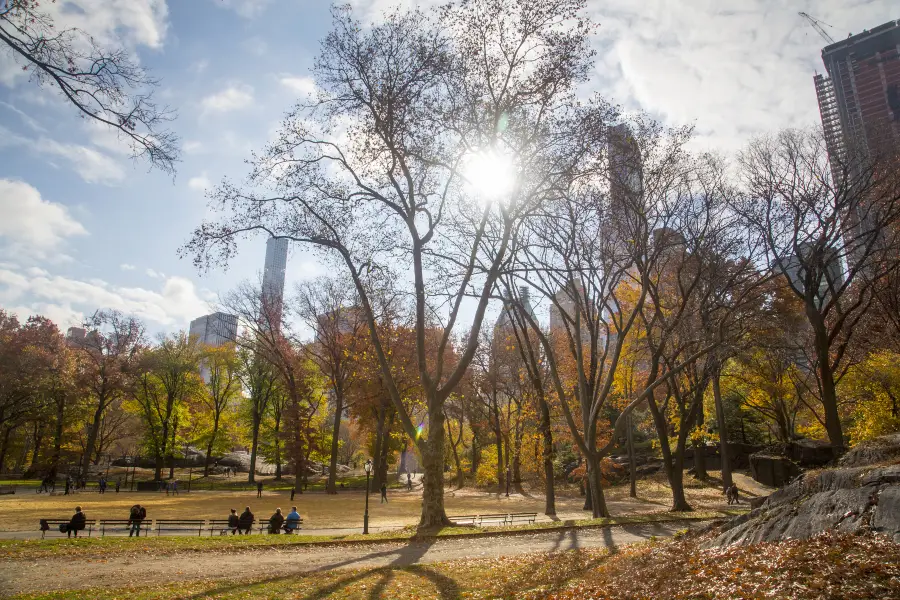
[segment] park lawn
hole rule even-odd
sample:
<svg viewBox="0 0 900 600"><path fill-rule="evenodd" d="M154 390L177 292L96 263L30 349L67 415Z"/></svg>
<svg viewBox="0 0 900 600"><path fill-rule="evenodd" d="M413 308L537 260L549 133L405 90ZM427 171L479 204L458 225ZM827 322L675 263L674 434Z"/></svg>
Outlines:
<svg viewBox="0 0 900 600"><path fill-rule="evenodd" d="M883 536L827 533L811 539L704 550L698 548L703 536L687 535L675 540L655 541L625 547L613 553L606 550L581 550L489 559L471 559L407 567L336 570L254 580L199 581L161 586L87 590L17 596L20 600L111 599L149 600L180 599L260 600L265 598L373 600L454 599L590 600L675 599L789 598L800 600L827 598L897 598L900 590L900 547Z"/></svg>
<svg viewBox="0 0 900 600"><path fill-rule="evenodd" d="M195 536L78 538L72 539L65 538L20 540L0 540L0 558L32 560L53 557L71 557L108 558L116 556L145 554L162 555L196 551L231 552L238 553L244 550L272 547L320 545L367 544L389 541L404 541L452 537L492 537L561 529L605 527L619 525L712 520L734 515L734 512L695 511L688 513L663 512L610 518L573 520L516 525L508 527L483 529L470 526L445 527L433 532L418 532L412 526L396 531L374 533L367 535L358 534L340 535L312 535L304 534L272 536L268 535L199 537Z"/></svg>
<svg viewBox="0 0 900 600"><path fill-rule="evenodd" d="M290 501L289 490L273 490L265 486L262 499L257 499L255 490L240 491L226 490L181 492L177 497L157 492L128 492L99 494L90 490L69 496L26 493L0 497L0 529L7 531L35 531L41 518L69 518L78 504L83 507L88 519L125 519L134 503L146 505L149 519L226 519L231 508L241 511L249 505L258 519L268 518L278 506L286 512L295 504L305 521L307 532L324 529L362 528L364 492L344 490L332 496L320 492L297 494L294 503ZM461 490L447 490L444 497L448 515L486 514L510 512L544 512L544 497L536 492L514 493L510 496L466 488ZM615 516L661 512L671 507L671 496L663 475L639 481L638 499L628 498L628 485L613 486L605 490L609 510ZM370 527L401 528L417 523L421 510L421 488L412 491L395 490L388 493L389 503L381 504L377 494L370 497ZM724 510L726 505L720 490L713 485L686 479L686 494L693 507L699 510ZM557 497L557 512L561 518L584 518L583 498L574 493L560 490ZM751 485L740 483L746 490Z"/></svg>

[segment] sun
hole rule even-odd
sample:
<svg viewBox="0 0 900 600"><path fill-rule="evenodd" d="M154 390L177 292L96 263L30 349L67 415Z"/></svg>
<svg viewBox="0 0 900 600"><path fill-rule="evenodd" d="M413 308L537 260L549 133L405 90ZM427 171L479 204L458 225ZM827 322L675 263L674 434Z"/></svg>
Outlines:
<svg viewBox="0 0 900 600"><path fill-rule="evenodd" d="M510 156L501 153L494 149L475 151L466 156L463 162L462 174L465 179L467 189L478 197L482 202L492 202L501 200L512 192L516 181L514 164Z"/></svg>

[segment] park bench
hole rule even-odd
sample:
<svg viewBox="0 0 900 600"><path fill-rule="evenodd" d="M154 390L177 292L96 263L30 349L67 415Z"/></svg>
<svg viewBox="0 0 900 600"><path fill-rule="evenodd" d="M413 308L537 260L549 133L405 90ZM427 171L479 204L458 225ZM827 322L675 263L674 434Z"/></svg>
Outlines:
<svg viewBox="0 0 900 600"><path fill-rule="evenodd" d="M478 519L478 515L461 515L457 516L448 516L448 519L452 522L458 525L477 525Z"/></svg>
<svg viewBox="0 0 900 600"><path fill-rule="evenodd" d="M258 524L259 530L261 534L269 532L270 519L259 520ZM289 533L284 527L288 521L286 519L279 531L285 534ZM293 531L299 530L303 524L303 520L301 517L298 527Z"/></svg>
<svg viewBox="0 0 900 600"><path fill-rule="evenodd" d="M158 537L164 531L172 531L180 533L186 533L196 531L198 532L198 536L202 535L202 531L205 524L205 520L166 520L156 519L156 528Z"/></svg>
<svg viewBox="0 0 900 600"><path fill-rule="evenodd" d="M99 524L101 532L101 537L104 537L107 531L121 531L129 534L131 530L131 521L127 519L120 519L118 520L100 520ZM149 519L145 519L141 522L140 529L145 535L149 535L151 527L151 523Z"/></svg>
<svg viewBox="0 0 900 600"><path fill-rule="evenodd" d="M210 533L210 536L217 532L224 535L222 532L230 533L234 529L236 530L237 528L233 528L229 526L228 519L212 519L208 521L208 529Z"/></svg>
<svg viewBox="0 0 900 600"><path fill-rule="evenodd" d="M60 531L59 526L62 524L66 524L70 523L70 518L65 518L63 519L40 519L39 522L43 540L47 532L63 535L61 534L65 533ZM96 520L86 520L84 529L78 531L80 532L87 531L89 538L96 523Z"/></svg>
<svg viewBox="0 0 900 600"><path fill-rule="evenodd" d="M501 525L506 525L508 520L508 514L489 514L485 515L479 515L477 525L482 526L486 524L493 523Z"/></svg>
<svg viewBox="0 0 900 600"><path fill-rule="evenodd" d="M509 521L510 525L514 525L517 523L526 523L530 524L534 524L538 513L513 513L509 515Z"/></svg>

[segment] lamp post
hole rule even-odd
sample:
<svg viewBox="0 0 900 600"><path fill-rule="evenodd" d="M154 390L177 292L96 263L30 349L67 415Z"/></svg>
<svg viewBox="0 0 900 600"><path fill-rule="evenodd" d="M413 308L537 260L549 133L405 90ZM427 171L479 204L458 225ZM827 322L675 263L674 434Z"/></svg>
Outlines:
<svg viewBox="0 0 900 600"><path fill-rule="evenodd" d="M368 534L369 514L368 506L369 498L369 482L370 476L372 469L372 463L371 459L366 461L364 466L366 474L366 490L365 501L364 524L363 534Z"/></svg>

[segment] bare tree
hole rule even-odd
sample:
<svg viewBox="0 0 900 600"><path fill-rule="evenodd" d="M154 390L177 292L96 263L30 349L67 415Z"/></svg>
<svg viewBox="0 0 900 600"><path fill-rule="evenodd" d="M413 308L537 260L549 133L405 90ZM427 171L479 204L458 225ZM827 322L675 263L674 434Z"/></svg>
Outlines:
<svg viewBox="0 0 900 600"><path fill-rule="evenodd" d="M357 371L357 355L362 351L360 335L365 323L358 307L351 282L337 278L323 277L297 286L297 313L313 331L315 340L303 346L329 382L334 404L334 417L328 479L326 485L326 493L337 494L336 474L341 422L347 406L347 393L355 378Z"/></svg>
<svg viewBox="0 0 900 600"><path fill-rule="evenodd" d="M222 220L201 225L182 252L192 254L199 266L225 262L234 254L238 240L257 231L311 245L343 265L354 283L387 388L404 430L419 448L424 466L421 528L448 524L443 503L444 404L462 378L475 353L482 322L514 232L522 217L569 177L582 152L570 150L583 138L571 135L571 116L575 109L574 87L589 76L592 54L588 38L594 26L581 14L584 0L551 0L534 5L508 0L475 0L427 14L417 11L390 13L381 24L365 27L345 8L334 9L333 29L325 39L314 70L318 90L316 101L301 105L287 117L277 140L255 159L247 189L225 182L211 195ZM368 276L395 265L414 303L419 372L428 412L427 434L421 434L398 393L369 298ZM474 191L466 167L479 162L497 163L519 177L497 193L499 202L478 202L487 190ZM434 362L426 360L426 330L437 327L442 334ZM453 364L446 361L452 338L464 327L466 344ZM464 299L471 298L471 320L463 326L460 312Z"/></svg>
<svg viewBox="0 0 900 600"><path fill-rule="evenodd" d="M134 317L127 317L116 311L98 311L83 324L86 331L84 338L71 341L79 351L79 363L78 384L90 400L92 415L88 427L84 454L82 458L81 475L86 476L91 456L93 455L103 418L110 405L123 397L133 384L134 369L144 342L143 324Z"/></svg>
<svg viewBox="0 0 900 600"><path fill-rule="evenodd" d="M846 445L839 414L836 386L852 362L848 349L860 321L871 308L884 281L898 270L900 250L900 178L896 174L896 163L889 157L848 153L846 157L828 155L823 132L817 130L786 130L754 140L740 155L740 165L747 195L736 206L746 225L766 245L769 268L781 275L794 295L802 302L809 327L812 351L809 362L817 376L808 391L818 399L824 413L825 426L831 444L837 453Z"/></svg>
<svg viewBox="0 0 900 600"><path fill-rule="evenodd" d="M0 12L0 45L31 77L39 86L51 86L76 108L80 116L111 128L128 144L134 157L144 157L154 166L172 174L179 155L177 135L165 128L165 124L175 118L175 114L169 107L157 105L151 89L159 85L159 80L150 76L124 48L109 48L101 46L89 33L78 29L58 29L52 16L41 9L39 0L7 0L7 9Z"/></svg>

